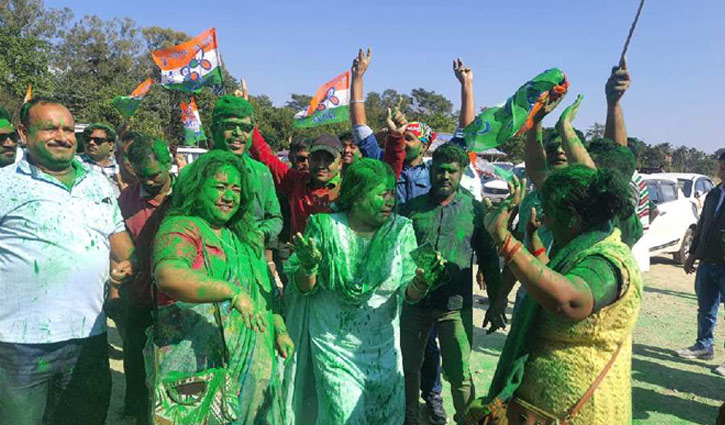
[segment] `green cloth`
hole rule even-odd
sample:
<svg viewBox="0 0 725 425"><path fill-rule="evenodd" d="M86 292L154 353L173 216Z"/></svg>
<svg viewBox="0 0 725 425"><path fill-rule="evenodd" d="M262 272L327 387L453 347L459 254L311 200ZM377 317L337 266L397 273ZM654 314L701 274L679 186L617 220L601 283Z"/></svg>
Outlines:
<svg viewBox="0 0 725 425"><path fill-rule="evenodd" d="M409 219L397 215L390 218L372 237L360 236L349 227L345 213L311 215L306 228L306 236L314 237L322 254L315 287L309 293L301 293L294 282L294 277L301 264L294 253L284 266L290 282L285 293L286 315L289 333L295 344L295 354L285 367L285 400L288 424L303 425L363 424L398 425L404 422L404 386L400 342L399 319L406 285L415 276L415 266L409 254L416 246L414 231Z"/></svg>
<svg viewBox="0 0 725 425"><path fill-rule="evenodd" d="M431 195L427 194L412 199L401 206L400 213L412 220L418 244L429 243L435 250L439 251L447 262L441 281L434 284L439 288L432 291L419 304L443 310L459 310L473 307L473 276L472 269L474 253L483 272L487 283L494 287L500 287L501 277L498 256L495 244L483 225L483 218L485 214L485 207L466 190L459 188L454 199L445 205L435 202Z"/></svg>
<svg viewBox="0 0 725 425"><path fill-rule="evenodd" d="M273 245L282 229L283 224L281 211L279 201L276 194L274 181L270 171L264 164L249 157L249 155L243 155L242 160L248 172L254 200L253 213L259 229L264 235L265 246Z"/></svg>
<svg viewBox="0 0 725 425"><path fill-rule="evenodd" d="M533 207L536 211L538 221L541 220L543 216L543 210L540 196L540 192L536 189L531 190L533 191L528 192L522 201L519 207L519 220L517 226L517 231L522 237L527 249L532 250L532 247L528 243L529 237L527 229L527 225L531 217L531 210ZM547 252L550 250L553 244L553 234L546 226L542 225L537 231L543 245L547 248Z"/></svg>
<svg viewBox="0 0 725 425"><path fill-rule="evenodd" d="M219 302L227 348L230 356L229 373L240 381L242 391L239 396L241 418L235 423L246 425L279 424L283 423L283 414L278 361L275 352L274 306L276 302L274 289L269 280L264 257L255 253L252 248L244 244L229 229L224 229L221 238L213 233L205 221L197 217L174 216L164 219L154 241L154 267L165 261L171 261L213 277L233 282L243 288L254 302L257 310L262 313L266 326L265 333L258 334L246 328L238 311L231 308L229 301ZM198 373L204 369L223 366L223 346L218 326L214 318L213 303L190 303L177 301L159 308L155 329L155 338L148 340L145 352L149 383L152 388L155 380ZM159 362L154 365L153 341L158 349Z"/></svg>
<svg viewBox="0 0 725 425"><path fill-rule="evenodd" d="M241 97L232 95L227 95L220 97L214 107L212 114L212 122L215 123L219 120L225 117L240 117L238 118L254 117L254 112L253 107L250 102Z"/></svg>
<svg viewBox="0 0 725 425"><path fill-rule="evenodd" d="M614 225L621 230L621 236L622 242L626 244L628 247L632 248L637 241L643 236L643 225L635 210L630 216L623 220L618 218L614 220Z"/></svg>
<svg viewBox="0 0 725 425"><path fill-rule="evenodd" d="M111 105L123 116L127 118L131 117L134 115L140 104L142 99L134 97L128 96L115 96L111 101Z"/></svg>
<svg viewBox="0 0 725 425"><path fill-rule="evenodd" d="M566 77L562 71L556 68L552 68L543 72L524 84L509 98L503 106L496 106L487 108L470 124L464 130L464 135L469 151L479 152L501 145L518 133L527 122L531 114L536 112L535 106L540 103L541 95L552 90L566 91L568 84Z"/></svg>

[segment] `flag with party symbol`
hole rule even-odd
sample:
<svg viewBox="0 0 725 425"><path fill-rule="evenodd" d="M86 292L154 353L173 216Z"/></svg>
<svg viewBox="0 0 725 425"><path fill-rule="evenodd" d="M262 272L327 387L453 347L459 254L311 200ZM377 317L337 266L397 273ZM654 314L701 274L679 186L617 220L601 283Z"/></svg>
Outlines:
<svg viewBox="0 0 725 425"><path fill-rule="evenodd" d="M188 103L184 102L180 102L181 112L181 117L184 127L185 145L190 146L197 146L199 142L207 140L202 125L195 99L192 97Z"/></svg>
<svg viewBox="0 0 725 425"><path fill-rule="evenodd" d="M152 58L161 70L161 83L164 88L188 92L197 92L205 86L213 86L222 84L221 62L215 29L211 28L191 40L169 48L153 51Z"/></svg>
<svg viewBox="0 0 725 425"><path fill-rule="evenodd" d="M24 98L23 104L30 102L32 99L32 85L30 84L29 83L26 92L26 94Z"/></svg>
<svg viewBox="0 0 725 425"><path fill-rule="evenodd" d="M119 113L125 117L130 117L134 114L143 98L148 93L153 83L153 78L149 78L135 88L129 96L116 96L110 103L117 109Z"/></svg>
<svg viewBox="0 0 725 425"><path fill-rule="evenodd" d="M308 128L328 124L349 121L349 104L351 76L350 71L345 71L320 87L315 94L309 106L306 111L301 111L294 116L293 128Z"/></svg>
<svg viewBox="0 0 725 425"><path fill-rule="evenodd" d="M557 68L552 68L541 73L520 87L503 105L486 108L473 122L464 129L464 135L469 151L481 152L487 149L496 147L504 143L512 137L523 134L533 126L533 117L550 101L562 96L568 91L569 83L565 74Z"/></svg>

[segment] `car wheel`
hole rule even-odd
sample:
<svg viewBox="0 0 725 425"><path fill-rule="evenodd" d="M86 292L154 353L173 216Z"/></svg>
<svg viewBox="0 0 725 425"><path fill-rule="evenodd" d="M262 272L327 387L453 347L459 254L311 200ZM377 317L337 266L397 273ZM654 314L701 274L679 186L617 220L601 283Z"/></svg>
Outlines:
<svg viewBox="0 0 725 425"><path fill-rule="evenodd" d="M674 261L679 264L684 264L691 246L693 238L693 230L690 228L688 228L682 240L681 246L679 251L673 254Z"/></svg>

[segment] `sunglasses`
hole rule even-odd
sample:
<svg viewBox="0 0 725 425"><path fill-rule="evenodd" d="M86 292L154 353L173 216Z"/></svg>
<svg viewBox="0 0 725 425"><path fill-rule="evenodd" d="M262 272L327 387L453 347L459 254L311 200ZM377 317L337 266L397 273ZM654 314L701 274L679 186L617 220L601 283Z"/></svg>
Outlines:
<svg viewBox="0 0 725 425"><path fill-rule="evenodd" d="M100 145L106 142L111 142L113 141L105 138L92 137L88 139L89 144L90 142L97 144L95 145Z"/></svg>
<svg viewBox="0 0 725 425"><path fill-rule="evenodd" d="M224 131L235 131L238 127L242 132L247 133L251 132L254 128L254 124L229 122L224 122L220 125Z"/></svg>
<svg viewBox="0 0 725 425"><path fill-rule="evenodd" d="M295 158L296 162L304 162L309 160L309 156L307 155L296 155Z"/></svg>
<svg viewBox="0 0 725 425"><path fill-rule="evenodd" d="M18 137L17 133L9 133L7 134L0 134L0 143L2 143L9 139L10 140L16 143L17 143L18 139Z"/></svg>

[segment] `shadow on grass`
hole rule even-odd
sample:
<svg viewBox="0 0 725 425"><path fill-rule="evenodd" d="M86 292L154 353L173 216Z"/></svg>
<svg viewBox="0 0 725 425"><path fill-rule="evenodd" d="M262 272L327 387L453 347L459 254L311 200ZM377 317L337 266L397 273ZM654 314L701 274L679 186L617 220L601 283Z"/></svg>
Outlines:
<svg viewBox="0 0 725 425"><path fill-rule="evenodd" d="M664 265L671 265L681 267L681 265L674 261L673 257L671 256L652 256L654 257L650 257L650 264L653 265L661 264Z"/></svg>
<svg viewBox="0 0 725 425"><path fill-rule="evenodd" d="M685 298L696 301L698 299L694 293L688 293L677 291L669 290L651 286L645 286L643 291L647 292L656 293L664 295L673 296L679 298Z"/></svg>
<svg viewBox="0 0 725 425"><path fill-rule="evenodd" d="M670 361L692 366L709 368L710 364L707 361L682 358L676 355L676 351L674 349L670 349L639 344L633 344L633 354L636 355L664 361Z"/></svg>
<svg viewBox="0 0 725 425"><path fill-rule="evenodd" d="M642 420L651 418L652 413L658 413L679 418L694 424L709 424L714 423L717 413L717 408L695 401L660 393L656 391L648 389L636 387L632 389L633 405L633 420Z"/></svg>
<svg viewBox="0 0 725 425"><path fill-rule="evenodd" d="M658 386L662 388L688 394L693 394L697 396L714 400L721 400L725 391L725 379L706 371L702 373L687 370L671 368L660 363L639 358L633 358L632 363L632 376L635 380Z"/></svg>

